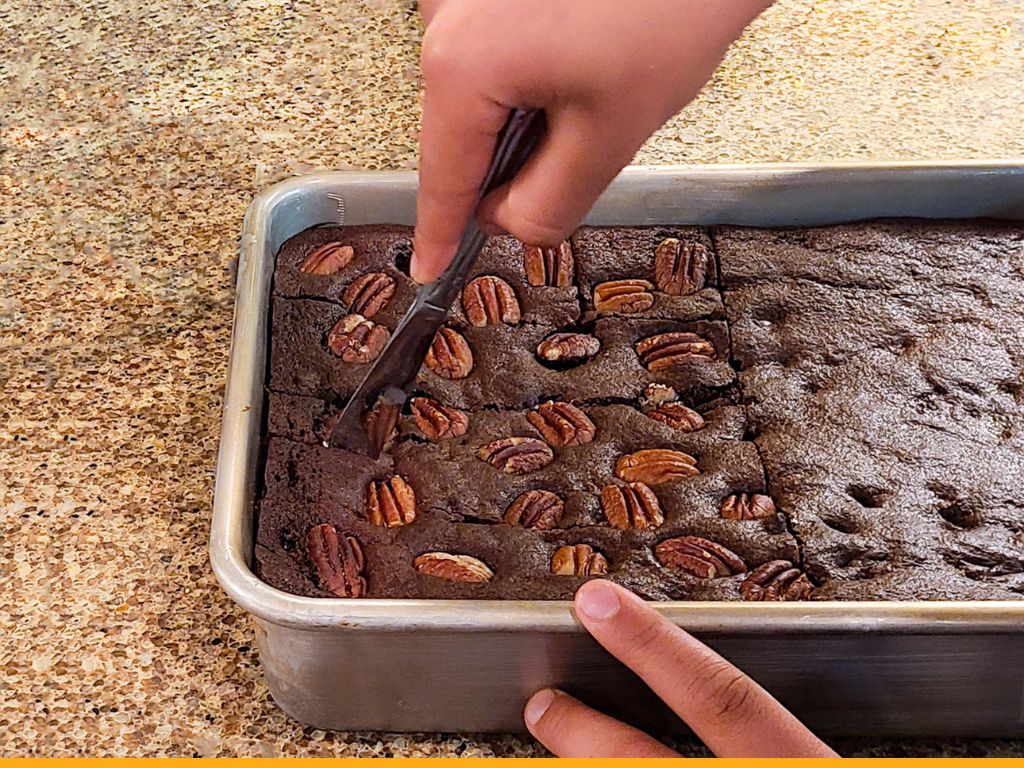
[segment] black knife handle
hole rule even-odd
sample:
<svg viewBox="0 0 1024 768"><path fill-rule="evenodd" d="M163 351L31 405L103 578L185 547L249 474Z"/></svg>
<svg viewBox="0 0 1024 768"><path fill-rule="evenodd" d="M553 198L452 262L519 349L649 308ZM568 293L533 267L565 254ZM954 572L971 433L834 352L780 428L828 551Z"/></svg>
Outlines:
<svg viewBox="0 0 1024 768"><path fill-rule="evenodd" d="M542 109L517 109L512 111L509 118L499 135L490 167L481 186L481 198L511 180L522 167L533 150L539 142L546 128L546 117Z"/></svg>

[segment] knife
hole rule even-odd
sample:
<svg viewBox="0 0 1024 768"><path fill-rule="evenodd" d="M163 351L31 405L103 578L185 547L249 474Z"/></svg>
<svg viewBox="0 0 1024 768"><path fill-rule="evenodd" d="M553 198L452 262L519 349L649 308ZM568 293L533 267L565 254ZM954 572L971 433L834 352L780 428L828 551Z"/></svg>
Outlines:
<svg viewBox="0 0 1024 768"><path fill-rule="evenodd" d="M451 264L437 280L420 288L414 301L396 328L384 350L355 391L334 424L324 445L355 451L376 459L395 426L433 340L447 318L451 305L464 287L468 273L488 237L476 224L476 214L480 201L490 192L511 180L521 168L543 134L546 123L543 110L514 109L499 135L489 168Z"/></svg>

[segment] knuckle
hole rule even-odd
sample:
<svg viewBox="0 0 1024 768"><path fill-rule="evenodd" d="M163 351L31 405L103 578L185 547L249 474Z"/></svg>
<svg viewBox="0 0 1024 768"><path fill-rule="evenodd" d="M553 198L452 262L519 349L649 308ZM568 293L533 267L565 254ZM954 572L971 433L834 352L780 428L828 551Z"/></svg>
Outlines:
<svg viewBox="0 0 1024 768"><path fill-rule="evenodd" d="M715 701L719 718L746 722L750 717L748 705L752 692L750 682L743 674L734 670L725 680L717 693Z"/></svg>
<svg viewBox="0 0 1024 768"><path fill-rule="evenodd" d="M698 671L695 696L707 702L717 719L728 721L735 726L746 724L753 717L750 705L754 689L752 681L747 676L723 659L710 659Z"/></svg>
<svg viewBox="0 0 1024 768"><path fill-rule="evenodd" d="M460 71L464 64L464 55L451 35L443 28L437 27L426 31L422 39L420 58L423 77L427 80L445 79Z"/></svg>
<svg viewBox="0 0 1024 768"><path fill-rule="evenodd" d="M639 659L651 659L659 656L667 634L659 621L647 620L635 632L630 641L630 647Z"/></svg>
<svg viewBox="0 0 1024 768"><path fill-rule="evenodd" d="M520 208L509 211L506 221L501 222L506 230L523 242L532 245L547 247L555 247L571 233L571 228L560 225L554 222L545 220L544 213Z"/></svg>
<svg viewBox="0 0 1024 768"><path fill-rule="evenodd" d="M440 15L423 34L420 51L421 74L426 81L440 82L455 81L459 83L476 82L487 79L493 67L495 59L501 49L493 39L493 35L481 30L479 21L472 15L454 13Z"/></svg>

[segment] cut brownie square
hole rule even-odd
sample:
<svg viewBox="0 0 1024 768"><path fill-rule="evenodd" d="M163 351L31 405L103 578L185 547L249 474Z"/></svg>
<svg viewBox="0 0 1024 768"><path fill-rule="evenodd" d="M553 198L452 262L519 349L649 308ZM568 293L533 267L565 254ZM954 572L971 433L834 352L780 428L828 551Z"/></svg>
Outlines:
<svg viewBox="0 0 1024 768"><path fill-rule="evenodd" d="M412 283L407 276L409 259L412 252L412 227L396 225L368 225L364 226L329 226L315 227L304 231L286 241L277 255L273 292L278 296L294 298L317 298L341 302L346 287L355 279L365 273L379 271L387 273L396 279ZM340 258L342 266L335 270L328 265L320 270L330 274L303 271L303 264L307 270L314 268L309 262L311 256L332 243L352 249L351 258Z"/></svg>
<svg viewBox="0 0 1024 768"><path fill-rule="evenodd" d="M710 238L706 232L696 227L666 228L644 227L583 227L571 238L577 259L581 290L590 314L689 320L724 317L724 309L718 287L718 269ZM648 298L641 303L629 302L617 307L622 301L601 301L599 286L622 280L646 281Z"/></svg>

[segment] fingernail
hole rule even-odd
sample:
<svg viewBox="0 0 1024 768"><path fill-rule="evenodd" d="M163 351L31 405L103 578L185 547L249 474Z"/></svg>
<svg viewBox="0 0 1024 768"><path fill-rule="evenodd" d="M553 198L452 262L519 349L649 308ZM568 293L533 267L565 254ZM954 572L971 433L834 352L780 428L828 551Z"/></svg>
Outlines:
<svg viewBox="0 0 1024 768"><path fill-rule="evenodd" d="M594 581L583 585L577 593L576 606L580 612L591 619L600 620L606 620L614 616L618 611L620 606L619 597L615 590L609 583L601 581Z"/></svg>
<svg viewBox="0 0 1024 768"><path fill-rule="evenodd" d="M550 689L545 689L535 694L528 702L524 711L524 717L528 725L535 725L544 715L554 700L556 695L554 691Z"/></svg>
<svg viewBox="0 0 1024 768"><path fill-rule="evenodd" d="M413 281L421 285L431 282L432 279L429 274L425 270L421 268L419 263L414 259L410 265L409 274Z"/></svg>

